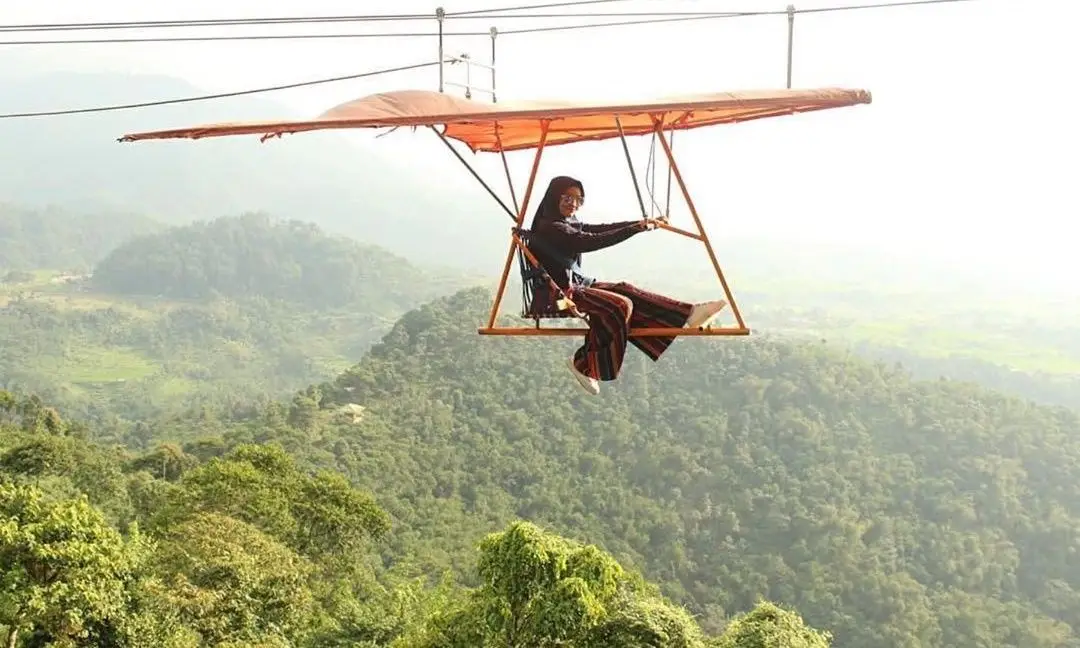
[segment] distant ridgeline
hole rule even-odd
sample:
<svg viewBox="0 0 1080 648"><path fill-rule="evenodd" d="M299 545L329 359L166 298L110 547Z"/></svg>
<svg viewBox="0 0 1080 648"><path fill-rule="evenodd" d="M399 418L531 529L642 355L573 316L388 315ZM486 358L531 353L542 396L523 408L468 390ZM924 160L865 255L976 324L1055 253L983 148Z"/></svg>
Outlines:
<svg viewBox="0 0 1080 648"><path fill-rule="evenodd" d="M406 308L461 286L462 279L420 269L404 259L375 246L362 244L347 238L327 235L317 225L296 221L280 221L263 214L249 214L186 225L131 240L118 247L96 266L92 285L100 291L128 295L148 295L182 299L204 299L220 296L241 299L254 296L291 302L313 308L331 308L359 304L374 310L383 305Z"/></svg>
<svg viewBox="0 0 1080 648"><path fill-rule="evenodd" d="M26 271L44 268L85 272L122 242L134 236L161 231L164 225L144 216L118 212L89 213L71 212L55 208L41 209L30 209L0 202L0 281L9 270Z"/></svg>
<svg viewBox="0 0 1080 648"><path fill-rule="evenodd" d="M102 112L34 119L0 119L0 140L12 154L0 156L0 199L28 205L51 204L74 210L101 212L139 211L169 224L185 224L194 220L249 211L269 212L287 219L311 220L330 232L346 234L422 263L442 255L446 249L482 249L480 260L470 255L450 256L446 262L475 271L491 271L486 257L506 250L507 234L499 208L450 156L445 159L450 181L434 182L384 142L367 142L336 132L310 133L261 145L257 137L208 139L195 142L156 142L120 145L115 139L123 134L188 123L203 123L234 119L282 118L296 112L266 96L245 95L212 101L158 106L149 110ZM203 95L208 90L169 76L97 72L44 71L36 74L23 56L0 51L0 113L46 111L61 107L124 104L155 98Z"/></svg>

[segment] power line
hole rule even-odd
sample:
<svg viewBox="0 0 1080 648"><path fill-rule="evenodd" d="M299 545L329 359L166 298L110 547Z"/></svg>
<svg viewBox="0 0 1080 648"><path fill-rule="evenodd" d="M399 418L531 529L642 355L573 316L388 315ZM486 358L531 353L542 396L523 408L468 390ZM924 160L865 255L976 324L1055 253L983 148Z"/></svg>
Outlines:
<svg viewBox="0 0 1080 648"><path fill-rule="evenodd" d="M440 65L438 61L426 62L428 63L413 64L375 70L367 72L274 86L230 92L137 103L52 111L0 114L0 119L7 119L105 112L137 108L141 108L218 99L249 95L356 79Z"/></svg>
<svg viewBox="0 0 1080 648"><path fill-rule="evenodd" d="M436 32L369 32L364 33L308 34L269 34L173 37L142 37L83 39L0 41L0 45L42 45L195 42L260 40L308 40L341 39L398 38L430 38L439 36ZM782 16L789 14L786 10L758 10L738 12L676 12L575 14L579 16L670 16L592 23L586 23L503 30L498 31L500 35L522 34L656 24L745 17ZM976 0L901 0L893 2L800 9L796 9L793 13L823 13L858 10L879 9L964 2L972 2ZM489 36L491 32L465 31L461 32L444 32L442 36ZM571 15L540 15L506 16L512 19L543 17L567 18ZM348 17L328 17L324 20L336 19L343 23ZM0 27L0 33L6 31Z"/></svg>
<svg viewBox="0 0 1080 648"><path fill-rule="evenodd" d="M87 39L38 40L0 41L0 46L31 45L64 45L97 44L148 43L229 41L260 40L310 40L343 39L396 38L436 38L438 32L427 32L348 33L336 34L267 34L239 36L144 37ZM490 36L490 32L444 32L443 36Z"/></svg>
<svg viewBox="0 0 1080 648"><path fill-rule="evenodd" d="M75 39L55 39L0 41L0 46L29 45L67 45L145 43L281 40L315 40L393 38L431 38L439 36L436 31L428 32L387 32L308 34L265 34L167 37L126 37ZM550 14L535 16L517 16L513 18L557 18L623 16L652 16L656 17L677 16L675 19L648 18L643 20L571 25L499 31L500 34L528 33L555 30L638 24L645 24L737 16L742 14L730 13L723 14L700 12L654 12L646 13L574 14L570 15ZM471 31L448 32L443 31L443 36L489 37L491 32ZM6 30L0 29L0 35Z"/></svg>
<svg viewBox="0 0 1080 648"><path fill-rule="evenodd" d="M837 6L808 9L796 9L794 13L815 13L848 10L884 8L969 1L971 0L902 0L894 2L888 2L843 6ZM625 0L578 0L537 5L481 10L453 13L448 12L446 16L461 16L508 11L582 5L609 2L616 2ZM772 15L788 15L786 10L727 12L741 16ZM694 12L666 12L673 14ZM634 15L627 11L625 15ZM698 12L703 14L716 12Z"/></svg>
<svg viewBox="0 0 1080 648"><path fill-rule="evenodd" d="M491 14L491 13L529 10L573 6L591 5L625 1L627 0L572 0L568 1L510 7L506 7L494 9L482 9L457 12L449 12L445 15L452 17L463 17L473 15Z"/></svg>
<svg viewBox="0 0 1080 648"><path fill-rule="evenodd" d="M155 20L151 21L112 21L69 23L51 23L0 25L0 32L95 30L140 29L188 27L263 25L284 24L312 24L346 22L354 23L371 22L434 20L434 14L372 14L329 16L308 16L245 18ZM594 4L601 2L614 2L626 0L579 0L575 2L563 2L458 12L447 12L444 16L462 19L474 19L552 17L587 16L591 14L534 14L502 16L502 12Z"/></svg>
<svg viewBox="0 0 1080 648"><path fill-rule="evenodd" d="M0 114L2 119L79 114L112 111L209 100L262 93L361 78L440 65L440 60L426 63L414 64L356 74L240 91L140 103L51 111ZM690 15L669 18L532 28L500 32L508 34L518 34L607 27L738 17L776 15L787 15L787 10L759 11ZM402 34L311 34L307 35L276 35L224 37L192 37L176 39L117 39L88 41L93 42L158 42L166 40L184 40L201 41L231 39L276 38L348 38L402 36ZM888 2L797 10L794 13L824 13L828 12L967 2L975 0L896 0ZM51 44L59 44L73 41L42 41ZM437 35L424 33L412 35L428 37ZM586 4L586 2L557 3L560 4ZM620 1L616 0L591 0L595 2ZM6 43L1 44L20 44L20 42ZM489 35L482 32L475 35Z"/></svg>
<svg viewBox="0 0 1080 648"><path fill-rule="evenodd" d="M202 19L158 21L100 22L66 23L45 23L0 25L0 33L44 32L63 31L110 31L132 29L144 30L169 28L234 27L273 25L288 25L338 23L368 23L434 20L434 15L401 14L380 16L368 15L319 16L303 17L276 17L237 19Z"/></svg>
<svg viewBox="0 0 1080 648"><path fill-rule="evenodd" d="M618 21L573 25L527 28L515 30L500 30L499 34L520 34L606 27L639 25L717 19L766 16L785 16L790 13L785 10L758 10L754 11L706 13L693 14L688 12L675 12L675 17L638 20ZM796 14L813 13L827 13L841 11L883 9L912 6L972 2L977 0L897 0L892 2L871 3L856 5L843 5L805 9L795 9L792 13Z"/></svg>
<svg viewBox="0 0 1080 648"><path fill-rule="evenodd" d="M293 24L347 22L376 22L422 20L433 20L435 15L419 14L374 14L368 15L273 17L252 18L168 20L150 21L117 21L70 23L50 23L7 25L0 25L0 32L92 30L143 29L160 28L220 26L235 26L277 24Z"/></svg>
<svg viewBox="0 0 1080 648"><path fill-rule="evenodd" d="M250 19L245 21L223 20L210 20L163 23L83 23L40 25L16 25L0 26L0 33L48 32L59 31L109 31L125 29L187 28L208 27L350 23L374 21L370 16L322 16L303 19L299 18L280 18ZM479 15L462 16L461 19L495 19L516 20L539 19L604 18L616 17L625 18L652 18L682 16L713 16L715 12L564 12L558 13L483 16ZM434 20L433 16L395 17L386 21ZM97 41L59 41L64 42L101 42ZM474 32L487 36L490 32ZM472 31L463 35L474 35ZM250 36L230 38L250 38ZM165 41L174 39L160 38Z"/></svg>
<svg viewBox="0 0 1080 648"><path fill-rule="evenodd" d="M618 21L569 25L562 25L532 28L525 28L513 30L500 30L499 35L508 35L565 31L598 28L642 25L699 21L703 20L772 15L777 14L786 15L787 11L770 12L737 12L667 18Z"/></svg>
<svg viewBox="0 0 1080 648"><path fill-rule="evenodd" d="M798 14L811 13L820 13L855 10L891 8L940 4L947 4L961 2L970 2L976 0L909 0L905 1L886 2L845 6L838 6L804 9L796 9L794 13ZM787 11L779 11L773 13L786 15Z"/></svg>
<svg viewBox="0 0 1080 648"><path fill-rule="evenodd" d="M404 15L382 16L377 19L371 16L328 16L292 18L214 19L184 21L109 23L79 23L0 26L0 33L44 32L59 31L108 31L126 29L145 29L275 25L405 21L434 20L434 16ZM477 19L490 20L494 19L517 20L535 19L604 18L616 17L625 18L640 18L715 15L719 12L658 11L654 12L572 12L516 14L468 15L457 17L458 20Z"/></svg>
<svg viewBox="0 0 1080 648"><path fill-rule="evenodd" d="M434 15L416 14L368 14L352 15L178 20L153 21L100 22L0 25L0 32L18 33L30 32L175 28L277 25L354 23L377 22L428 21L434 19ZM562 19L573 18L626 18L713 17L723 15L754 16L787 14L786 10L767 10L716 12L657 11L653 12L575 12L514 14L500 13L514 10L585 4L581 2L556 3L466 12L445 15L458 19L494 19L517 20L548 18ZM827 7L807 9L796 9L794 13L811 13L873 8L893 7L963 1L959 0L916 0L909 2L890 2L877 4ZM621 0L599 0L604 2ZM480 11L490 12L483 15Z"/></svg>

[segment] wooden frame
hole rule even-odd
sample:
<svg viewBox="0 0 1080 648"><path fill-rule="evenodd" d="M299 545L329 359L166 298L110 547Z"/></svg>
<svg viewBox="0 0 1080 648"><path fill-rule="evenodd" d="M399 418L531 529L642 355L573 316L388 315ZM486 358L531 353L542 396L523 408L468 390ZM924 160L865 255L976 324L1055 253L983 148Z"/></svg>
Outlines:
<svg viewBox="0 0 1080 648"><path fill-rule="evenodd" d="M498 326L496 322L505 293L515 253L523 254L534 267L539 267L538 262L517 233L523 226L535 185L541 159L545 150L548 121L543 121L521 205L514 199L516 210L511 210L442 134L432 127L446 145L493 197L514 221L510 244L486 325L476 330L480 335L497 336L559 337L584 335L588 329L584 327L541 327L538 317L534 327L516 327ZM734 295L723 272L675 158L671 146L665 137L664 113L651 114L654 131L660 141L671 171L679 187L696 227L696 232L685 230L661 221L658 227L698 241L703 244L736 321L736 326L695 328L637 328L629 330L630 337L719 336L747 336L752 332L746 325ZM620 133L633 181L637 188L637 181L625 136ZM504 153L503 162L511 195L516 196ZM577 313L568 313L558 318L575 317ZM644 217L644 206L639 192L638 196L641 203Z"/></svg>

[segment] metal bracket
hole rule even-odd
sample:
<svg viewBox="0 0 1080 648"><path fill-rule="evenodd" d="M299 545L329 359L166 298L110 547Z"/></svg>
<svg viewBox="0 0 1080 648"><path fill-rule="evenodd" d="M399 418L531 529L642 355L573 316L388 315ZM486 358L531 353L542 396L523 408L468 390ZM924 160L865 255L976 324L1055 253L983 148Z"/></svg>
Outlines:
<svg viewBox="0 0 1080 648"><path fill-rule="evenodd" d="M464 53L454 56L447 56L445 52L444 29L446 18L446 13L443 7L437 7L435 15L438 25L439 88L439 92L445 92L447 86L465 89L465 98L471 99L474 92L490 95L493 103L497 102L496 85L496 71L495 64L498 30L494 26L489 29L491 40L491 63L484 63L473 60L469 53ZM448 64L465 63L465 83L446 81L445 67ZM491 77L490 87L475 85L472 80L472 73L473 67L489 70Z"/></svg>

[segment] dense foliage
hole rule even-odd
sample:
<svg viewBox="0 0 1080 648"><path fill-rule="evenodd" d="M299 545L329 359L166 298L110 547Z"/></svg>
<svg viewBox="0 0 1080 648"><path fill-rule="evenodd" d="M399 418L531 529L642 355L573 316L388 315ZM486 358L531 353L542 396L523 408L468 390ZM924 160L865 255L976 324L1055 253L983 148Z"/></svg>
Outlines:
<svg viewBox="0 0 1080 648"><path fill-rule="evenodd" d="M901 372L807 345L777 342L680 340L659 365L631 364L598 400L579 396L559 364L573 343L564 340L490 340L472 333L473 321L487 306L487 291L467 291L433 302L404 316L365 359L336 380L298 393L291 402L185 417L123 430L70 428L49 408L17 404L20 432L9 433L3 467L69 499L83 493L116 529L127 530L110 559L130 566L133 610L167 609L145 631L211 638L211 641L342 641L358 638L431 646L432 636L477 642L477 636L452 634L465 626L486 637L506 637L509 621L495 622L485 610L509 592L486 566L484 547L476 564L475 541L495 529L526 533L516 545L549 542L512 524L524 517L566 538L588 538L617 562L591 568L584 582L555 566L552 595L581 597L560 603L542 597L533 605L578 621L577 645L589 645L600 626L620 635L684 637L656 644L694 646L699 632L715 639L763 598L792 606L842 647L994 645L1076 646L1080 576L1072 567L1080 417L965 386L916 382ZM596 574L639 569L660 588L652 592ZM396 598L411 578L431 604L423 613ZM759 608L756 624L801 636L798 628ZM148 449L135 456L80 440L122 440ZM139 559L140 534L160 542L152 557ZM449 589L430 586L447 571L461 584ZM551 550L576 555L574 547L552 539ZM261 571L256 556L271 556L272 572ZM664 600L688 606L698 625Z"/></svg>
<svg viewBox="0 0 1080 648"><path fill-rule="evenodd" d="M631 361L626 376L596 400L578 395L560 361L571 341L495 340L474 336L472 320L486 307L487 291L459 293L407 314L362 362L335 381L299 393L288 406L234 413L237 420L170 421L149 432L153 438L181 440L192 454L222 434L226 445L279 442L305 467L336 470L373 494L393 522L380 551L383 564L402 574L433 576L449 570L466 586L483 587L471 553L478 536L524 517L567 537L587 537L625 566L641 569L671 600L688 606L706 633L716 634L763 598L792 606L842 647L972 645L1074 646L1080 576L1070 567L1074 528L1080 420L1076 413L1033 405L963 384L914 381L901 371L808 345L768 341L680 340L657 366Z"/></svg>
<svg viewBox="0 0 1080 648"><path fill-rule="evenodd" d="M1079 574L1068 568L1077 516L1080 417L1066 410L1043 408L961 384L915 382L903 372L806 345L753 341L720 343L685 338L655 367L631 362L627 375L597 403L577 395L560 365L572 342L477 339L459 320L461 296L409 313L364 362L324 390L324 403L357 402L390 430L415 430L412 439L397 435L385 444L396 459L378 458L381 487L370 481L382 501L408 501L410 521L424 534L448 527L445 499L463 520L503 520L518 514L596 539L616 555L640 565L672 595L711 620L752 605L759 595L794 605L814 624L831 629L842 646L968 645L981 637L999 646L1012 632L1023 645L1060 645L1072 625L1079 610L1066 602L1080 586ZM372 472L373 463L360 457L351 469L358 475ZM485 294L472 293L472 308L481 310ZM983 628L981 614L1005 625ZM384 477L391 464L397 477Z"/></svg>
<svg viewBox="0 0 1080 648"><path fill-rule="evenodd" d="M369 495L331 471L304 471L278 444L221 446L200 457L169 443L139 454L107 449L87 440L87 428L69 424L39 400L0 392L0 629L9 648L47 646L167 646L171 648L258 646L391 646L395 648L501 646L517 648L563 642L578 646L704 648L707 640L723 646L771 646L788 636L811 637L814 646L828 646L828 634L805 628L798 616L765 603L733 624L730 632L708 639L686 611L666 600L655 587L596 547L553 535L529 523L516 522L482 540L473 566L483 585L466 589L446 579L434 586L367 564L367 550L389 530L389 517Z"/></svg>

